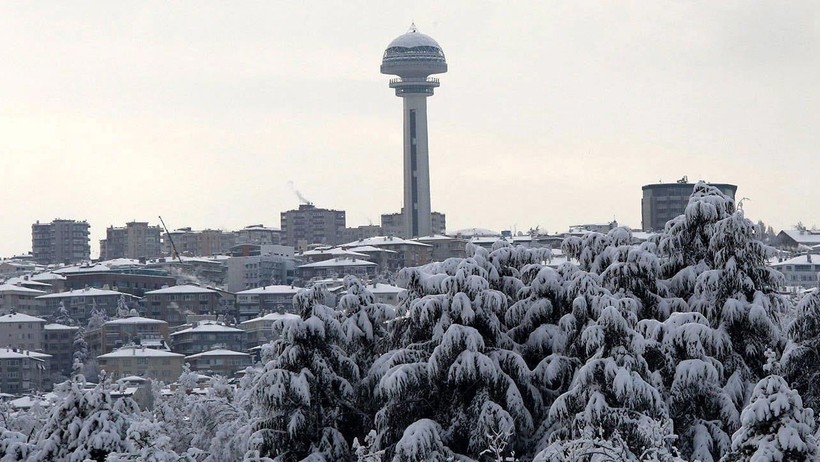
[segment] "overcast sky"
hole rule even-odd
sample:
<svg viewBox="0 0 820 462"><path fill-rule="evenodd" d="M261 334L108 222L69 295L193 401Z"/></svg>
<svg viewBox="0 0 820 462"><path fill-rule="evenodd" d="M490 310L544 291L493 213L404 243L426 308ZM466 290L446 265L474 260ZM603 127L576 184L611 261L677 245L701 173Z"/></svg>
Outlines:
<svg viewBox="0 0 820 462"><path fill-rule="evenodd" d="M87 219L91 225L93 255L107 227L135 220L156 223L161 214L169 227L236 229L253 223L279 227L279 213L299 206L289 181L317 206L346 210L348 226L379 222L380 213L400 210L402 197L401 103L378 70L384 48L413 22L442 45L450 68L428 104L432 207L447 214L448 230L470 227L525 230L538 225L552 233L577 223L611 221L640 228L641 185L683 177L736 184L748 217L785 229L799 221L820 226L820 2L532 2L440 1L257 2L0 2L0 201L0 257L31 250L30 224L57 218Z"/></svg>

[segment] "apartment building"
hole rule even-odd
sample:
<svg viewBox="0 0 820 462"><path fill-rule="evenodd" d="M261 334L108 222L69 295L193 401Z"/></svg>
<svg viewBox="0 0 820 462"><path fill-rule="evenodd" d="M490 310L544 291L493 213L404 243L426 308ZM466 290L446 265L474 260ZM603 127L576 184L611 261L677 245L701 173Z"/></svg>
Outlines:
<svg viewBox="0 0 820 462"><path fill-rule="evenodd" d="M163 320L174 326L185 324L189 315L221 314L219 301L221 296L218 291L194 285L185 284L146 292L146 314L150 317Z"/></svg>
<svg viewBox="0 0 820 462"><path fill-rule="evenodd" d="M242 350L244 347L245 330L232 327L213 321L200 321L193 326L170 334L172 341L172 351L183 354L187 356L204 352L215 349Z"/></svg>
<svg viewBox="0 0 820 462"><path fill-rule="evenodd" d="M97 329L89 329L85 334L85 339L91 353L96 355L109 353L128 344L135 343L151 348L160 349L167 349L170 344L169 328L168 323L162 320L136 316L124 318L113 319L104 323Z"/></svg>
<svg viewBox="0 0 820 462"><path fill-rule="evenodd" d="M297 210L291 210L281 213L281 231L284 244L295 248L299 247L300 241L303 245L314 244L336 245L341 243L346 221L345 211L317 208L312 203L301 204Z"/></svg>
<svg viewBox="0 0 820 462"><path fill-rule="evenodd" d="M14 312L0 316L0 345L6 347L15 348L33 351L43 351L44 333L44 327L46 323L44 319L21 313Z"/></svg>
<svg viewBox="0 0 820 462"><path fill-rule="evenodd" d="M86 221L56 219L49 223L43 223L37 222L32 225L32 254L35 261L40 264L64 263L68 264L90 260L89 225Z"/></svg>
<svg viewBox="0 0 820 462"><path fill-rule="evenodd" d="M199 372L210 375L218 375L229 378L234 376L236 372L244 369L252 365L251 355L246 353L227 349L216 349L192 355L186 356L185 360L190 366L191 371Z"/></svg>
<svg viewBox="0 0 820 462"><path fill-rule="evenodd" d="M43 330L44 346L44 352L52 357L50 363L49 372L52 377L62 376L66 377L70 377L73 364L74 340L79 328L75 326L70 326L54 323L44 324Z"/></svg>
<svg viewBox="0 0 820 462"><path fill-rule="evenodd" d="M114 380L130 376L137 376L169 383L176 381L182 372L185 359L184 355L167 351L148 348L141 346L126 346L112 352L97 356L98 367L105 370Z"/></svg>
<svg viewBox="0 0 820 462"><path fill-rule="evenodd" d="M134 222L126 223L125 227L117 227L111 226L106 229L106 239L100 240L100 260L104 261L117 258L142 259L155 258L161 256L161 238L162 228L158 226L151 226L146 222Z"/></svg>
<svg viewBox="0 0 820 462"><path fill-rule="evenodd" d="M278 313L293 312L293 298L302 288L289 285L271 285L262 287L236 292L238 316L240 322L252 319L259 316L262 313L269 313L274 312Z"/></svg>
<svg viewBox="0 0 820 462"><path fill-rule="evenodd" d="M47 355L40 353L35 353L28 350L16 348L0 348L0 392L16 395L45 390L47 386L47 376L49 375L47 363Z"/></svg>
<svg viewBox="0 0 820 462"><path fill-rule="evenodd" d="M0 314L9 313L13 311L34 314L40 313L40 306L43 302L35 298L46 294L46 291L32 289L21 286L23 285L0 284Z"/></svg>

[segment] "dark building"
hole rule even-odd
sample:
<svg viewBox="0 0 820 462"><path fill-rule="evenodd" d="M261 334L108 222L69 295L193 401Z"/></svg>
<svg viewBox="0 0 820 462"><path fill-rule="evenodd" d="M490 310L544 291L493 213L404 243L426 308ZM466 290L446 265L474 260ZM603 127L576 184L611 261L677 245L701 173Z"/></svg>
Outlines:
<svg viewBox="0 0 820 462"><path fill-rule="evenodd" d="M281 213L281 233L284 244L298 249L300 242L304 245L315 244L337 245L341 243L346 225L345 211L316 208L312 203L300 205L298 210L292 210Z"/></svg>
<svg viewBox="0 0 820 462"><path fill-rule="evenodd" d="M389 214L381 214L381 227L384 235L399 237L407 239L416 236L409 236L406 231L406 227L404 222L405 216L403 208L402 212ZM431 235L440 235L445 234L446 228L446 218L445 214L438 212L431 212L431 221L432 231ZM364 236L360 238L365 238L370 236Z"/></svg>
<svg viewBox="0 0 820 462"><path fill-rule="evenodd" d="M75 263L90 260L89 225L86 221L56 219L49 223L43 223L37 222L32 225L32 254L35 261L40 264L65 263Z"/></svg>
<svg viewBox="0 0 820 462"><path fill-rule="evenodd" d="M642 231L660 231L664 229L666 222L679 215L683 214L693 191L695 184L687 182L685 177L677 183L662 183L646 185L642 187L643 194L641 206L642 210ZM710 183L734 200L737 186L729 184Z"/></svg>

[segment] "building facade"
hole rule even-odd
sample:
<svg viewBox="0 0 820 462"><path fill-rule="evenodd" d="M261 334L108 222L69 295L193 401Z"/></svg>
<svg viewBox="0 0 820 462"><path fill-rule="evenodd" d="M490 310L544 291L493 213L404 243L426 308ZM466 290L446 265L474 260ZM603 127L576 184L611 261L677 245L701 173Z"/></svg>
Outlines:
<svg viewBox="0 0 820 462"><path fill-rule="evenodd" d="M281 231L284 244L299 249L299 243L335 245L340 243L346 226L345 211L317 208L312 204L301 204L297 210L292 210L281 213Z"/></svg>
<svg viewBox="0 0 820 462"><path fill-rule="evenodd" d="M70 377L73 364L73 351L74 339L79 329L77 326L68 326L60 324L50 323L43 326L44 336L44 349L45 353L51 356L49 372L52 377Z"/></svg>
<svg viewBox="0 0 820 462"><path fill-rule="evenodd" d="M47 293L45 291L37 290L10 284L0 284L0 314L6 314L13 311L30 314L36 314L40 313L40 306L44 303L36 298Z"/></svg>
<svg viewBox="0 0 820 462"><path fill-rule="evenodd" d="M238 318L240 322L252 319L259 316L262 313L284 313L293 311L293 298L302 288L286 285L271 285L237 292L237 302Z"/></svg>
<svg viewBox="0 0 820 462"><path fill-rule="evenodd" d="M405 211L403 207L401 213L381 214L382 235L399 237L404 238L408 238L413 237L407 234L407 227L405 223ZM446 217L444 213L436 212L431 212L431 224L432 230L431 235L443 235L446 231Z"/></svg>
<svg viewBox="0 0 820 462"><path fill-rule="evenodd" d="M236 293L241 291L273 284L290 284L295 280L297 263L293 256L291 247L284 247L290 250L290 255L272 254L237 257L231 257L227 262L227 282L226 287L228 291Z"/></svg>
<svg viewBox="0 0 820 462"><path fill-rule="evenodd" d="M643 195L641 204L642 216L642 229L647 232L654 231L662 231L668 221L684 213L695 184L687 182L685 178L676 183L661 183L642 186ZM736 185L715 183L710 185L716 187L722 192L734 200L737 189Z"/></svg>
<svg viewBox="0 0 820 462"><path fill-rule="evenodd" d="M85 339L90 352L95 355L105 354L132 343L138 343L143 346L163 348L170 345L169 328L167 322L161 320L136 316L114 319L103 323L98 329L89 329L85 334Z"/></svg>
<svg viewBox="0 0 820 462"><path fill-rule="evenodd" d="M172 351L183 354L187 356L204 352L215 349L224 349L241 351L244 347L244 343L245 331L216 322L212 321L201 321L189 328L178 331L171 334L172 342Z"/></svg>
<svg viewBox="0 0 820 462"><path fill-rule="evenodd" d="M162 231L160 226L151 226L146 222L129 222L123 227L117 227L111 226L106 229L106 239L100 240L100 260L106 260L118 258L141 259L155 258L161 256L161 235Z"/></svg>
<svg viewBox="0 0 820 462"><path fill-rule="evenodd" d="M32 254L36 263L43 264L64 263L68 264L90 260L89 224L85 221L56 219L49 223L43 223L37 222L32 225Z"/></svg>
<svg viewBox="0 0 820 462"><path fill-rule="evenodd" d="M249 225L235 232L237 244L277 245L281 243L281 230L275 228L267 227L261 224L256 225Z"/></svg>
<svg viewBox="0 0 820 462"><path fill-rule="evenodd" d="M183 355L166 351L147 348L140 346L127 346L106 354L97 356L98 367L105 370L114 380L130 376L137 376L169 383L176 381L182 372L185 359Z"/></svg>
<svg viewBox="0 0 820 462"><path fill-rule="evenodd" d="M146 313L148 317L164 320L172 326L177 326L187 323L187 315L225 314L220 312L220 293L215 290L193 285L180 285L146 292Z"/></svg>
<svg viewBox="0 0 820 462"><path fill-rule="evenodd" d="M0 345L9 348L15 348L33 351L43 352L44 332L44 327L46 323L44 319L21 313L14 312L0 316Z"/></svg>
<svg viewBox="0 0 820 462"><path fill-rule="evenodd" d="M46 355L42 354L34 354L29 351L16 348L0 348L0 391L16 395L44 390L48 374Z"/></svg>
<svg viewBox="0 0 820 462"><path fill-rule="evenodd" d="M185 360L190 366L191 371L199 372L207 374L217 374L229 378L234 376L236 372L244 369L252 365L251 355L243 352L224 349L214 349L214 350L192 355L186 357Z"/></svg>
<svg viewBox="0 0 820 462"><path fill-rule="evenodd" d="M247 333L245 339L247 348L258 347L278 338L280 333L275 327L276 323L299 319L298 314L288 313L270 313L263 316L251 319L240 323L239 327Z"/></svg>

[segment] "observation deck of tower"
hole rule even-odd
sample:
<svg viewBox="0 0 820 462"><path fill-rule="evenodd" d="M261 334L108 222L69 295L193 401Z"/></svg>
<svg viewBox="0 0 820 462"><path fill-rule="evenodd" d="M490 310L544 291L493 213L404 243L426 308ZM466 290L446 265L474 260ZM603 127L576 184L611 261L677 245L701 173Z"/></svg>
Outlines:
<svg viewBox="0 0 820 462"><path fill-rule="evenodd" d="M447 65L442 48L433 38L419 32L413 24L408 32L391 41L384 54L380 73L399 76L390 80L389 87L395 89L395 94L403 99L404 198L403 203L405 234L408 238L432 235L427 118L426 98L434 94L434 89L440 85L439 80L428 76L447 72Z"/></svg>

